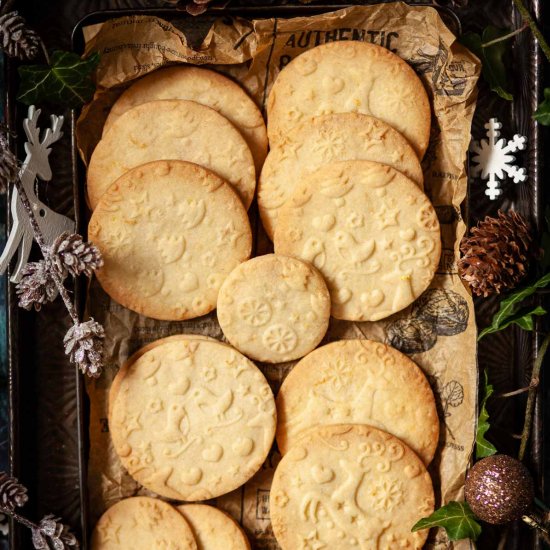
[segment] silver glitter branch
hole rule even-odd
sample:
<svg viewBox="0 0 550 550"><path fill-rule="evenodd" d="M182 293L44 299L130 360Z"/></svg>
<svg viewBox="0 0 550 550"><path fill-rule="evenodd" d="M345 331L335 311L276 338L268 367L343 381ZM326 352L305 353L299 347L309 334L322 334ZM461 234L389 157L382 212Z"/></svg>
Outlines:
<svg viewBox="0 0 550 550"><path fill-rule="evenodd" d="M70 531L68 527L52 515L46 515L37 525L23 516L15 512L15 509L24 506L28 500L27 489L14 478L4 472L0 472L0 512L12 518L19 523L31 530L33 546L37 550L75 550L79 548L79 544L76 538Z"/></svg>
<svg viewBox="0 0 550 550"><path fill-rule="evenodd" d="M0 262L4 268L14 253L20 241L19 261L15 279L19 283L17 289L20 307L40 309L42 305L54 300L59 293L72 320L72 326L64 338L65 350L71 361L84 373L92 377L100 376L102 368L104 330L100 324L91 319L81 323L75 307L63 280L70 274L76 276L83 274L90 276L102 263L101 253L93 244L84 242L81 236L70 231L58 232L54 237L50 234L58 227L66 227L70 220L54 212L36 198L33 190L36 177L49 182L52 176L49 160L50 146L61 137L62 117L52 117L52 127L47 129L42 138L37 122L40 111L31 106L24 125L28 140L26 144L27 157L20 171L13 180L15 189L12 213L15 211L13 228ZM44 259L35 263L24 264L30 252L33 237L39 246ZM36 210L41 212L40 223L35 214ZM28 192L33 196L33 204L29 199ZM48 233L48 243L44 236ZM21 230L24 223L27 229ZM50 219L50 226L45 222Z"/></svg>

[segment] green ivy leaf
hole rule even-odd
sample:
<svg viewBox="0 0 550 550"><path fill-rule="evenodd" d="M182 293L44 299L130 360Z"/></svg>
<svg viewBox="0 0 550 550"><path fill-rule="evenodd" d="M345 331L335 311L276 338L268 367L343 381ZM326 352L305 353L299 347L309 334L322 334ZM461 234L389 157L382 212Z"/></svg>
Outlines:
<svg viewBox="0 0 550 550"><path fill-rule="evenodd" d="M58 104L75 108L89 101L93 96L95 88L92 78L92 74L99 62L99 53L95 53L84 61L74 52L56 51L51 55L51 65L26 65L19 67L19 74L21 78L18 100L27 105L38 104L44 102Z"/></svg>
<svg viewBox="0 0 550 550"><path fill-rule="evenodd" d="M491 89L504 99L511 101L513 100L512 94L508 91L509 85L506 66L504 59L509 50L510 44L508 39L489 46L483 45L508 34L510 31L497 28L493 26L488 26L484 30L482 35L471 32L466 33L461 37L460 42L478 56L482 63L482 75L489 85Z"/></svg>
<svg viewBox="0 0 550 550"><path fill-rule="evenodd" d="M533 118L541 124L546 126L550 126L550 88L545 88L544 93L544 100L538 107L533 116Z"/></svg>
<svg viewBox="0 0 550 550"><path fill-rule="evenodd" d="M485 433L490 429L489 416L486 406L488 400L494 392L493 385L489 384L487 371L484 371L484 396L481 403L476 436L476 456L477 460L496 454L497 450L494 445L485 439Z"/></svg>
<svg viewBox="0 0 550 550"><path fill-rule="evenodd" d="M446 505L438 509L428 517L422 519L415 524L412 529L413 532L428 528L437 527L443 527L451 541L459 540L469 538L475 541L481 533L481 527L477 521L476 517L466 502L461 502L451 501Z"/></svg>
<svg viewBox="0 0 550 550"><path fill-rule="evenodd" d="M499 310L493 317L491 325L483 330L478 337L478 341L488 334L494 333L504 329L513 324L520 326L524 330L532 331L534 324L533 316L540 316L546 314L546 310L541 307L519 309L522 301L526 298L534 294L539 288L543 288L550 284L550 273L548 273L531 285L514 292L500 302Z"/></svg>

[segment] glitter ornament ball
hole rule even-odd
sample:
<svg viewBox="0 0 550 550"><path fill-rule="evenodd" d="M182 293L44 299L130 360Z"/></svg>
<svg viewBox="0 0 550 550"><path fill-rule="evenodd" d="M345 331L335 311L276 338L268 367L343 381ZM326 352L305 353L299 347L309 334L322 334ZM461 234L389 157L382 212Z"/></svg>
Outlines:
<svg viewBox="0 0 550 550"><path fill-rule="evenodd" d="M534 499L534 486L532 477L527 469L520 461L507 455L494 455L481 460L474 465L467 475L465 486L465 498L473 512L479 519L492 524L502 524L518 519L528 511Z"/></svg>

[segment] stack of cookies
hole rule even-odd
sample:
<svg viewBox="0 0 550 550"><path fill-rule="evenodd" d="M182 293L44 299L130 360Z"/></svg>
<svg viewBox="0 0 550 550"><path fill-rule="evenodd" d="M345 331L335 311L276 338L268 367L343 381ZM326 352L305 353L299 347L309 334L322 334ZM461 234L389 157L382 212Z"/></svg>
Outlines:
<svg viewBox="0 0 550 550"><path fill-rule="evenodd" d="M242 88L229 79L210 70L191 67L174 67L158 71L140 80L125 91L114 105L106 122L103 135L90 160L87 177L88 202L93 212L89 226L89 236L102 251L105 263L97 277L107 293L121 304L146 316L166 320L183 320L206 314L215 308L219 287L229 272L251 255L252 237L247 212L255 194L256 174L262 166L267 150L266 128L260 111Z"/></svg>
<svg viewBox="0 0 550 550"><path fill-rule="evenodd" d="M121 367L110 390L109 423L114 448L130 475L151 492L175 501L202 501L223 495L243 485L259 470L276 439L282 458L275 473L269 502L273 531L282 549L422 548L428 532L410 533L411 525L434 509L434 491L426 468L435 455L440 429L434 397L426 377L412 360L385 344L364 340L345 340L318 347L327 332L330 316L347 321L379 321L405 308L424 292L434 277L441 250L438 219L424 190L420 161L426 150L430 131L430 105L421 81L404 61L381 47L358 42L335 42L306 51L282 69L269 95L267 132L256 105L237 85L212 71L190 67L165 68L136 82L115 103L89 166L90 239L101 249L106 263L97 276L106 292L124 306L154 319L183 320L201 316L215 309L227 343L196 335L184 334L160 340L140 350ZM239 530L210 508L188 504L176 510L157 500L134 498L115 505L101 517L94 535L94 550L129 548L219 548L233 540L236 548L249 547ZM260 173L257 200L265 232L274 242L275 253L251 259L252 237L247 211L255 194L256 173ZM251 360L274 364L298 360L275 398L264 376ZM140 520L148 529L132 529Z"/></svg>

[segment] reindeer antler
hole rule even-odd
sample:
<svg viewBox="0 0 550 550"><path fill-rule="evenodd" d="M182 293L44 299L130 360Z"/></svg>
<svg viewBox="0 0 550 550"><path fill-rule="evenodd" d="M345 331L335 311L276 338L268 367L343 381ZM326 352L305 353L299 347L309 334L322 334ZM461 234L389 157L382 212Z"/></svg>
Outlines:
<svg viewBox="0 0 550 550"><path fill-rule="evenodd" d="M61 138L63 134L61 131L62 126L64 122L64 117L62 116L51 115L51 128L46 129L43 139L41 143L46 149Z"/></svg>
<svg viewBox="0 0 550 550"><path fill-rule="evenodd" d="M36 109L34 105L31 105L28 110L28 114L27 118L23 121L23 125L25 133L29 142L33 145L39 144L39 136L40 130L37 125L38 119L42 110Z"/></svg>

